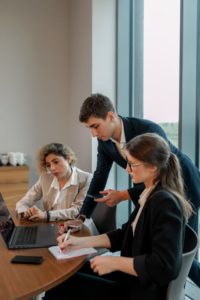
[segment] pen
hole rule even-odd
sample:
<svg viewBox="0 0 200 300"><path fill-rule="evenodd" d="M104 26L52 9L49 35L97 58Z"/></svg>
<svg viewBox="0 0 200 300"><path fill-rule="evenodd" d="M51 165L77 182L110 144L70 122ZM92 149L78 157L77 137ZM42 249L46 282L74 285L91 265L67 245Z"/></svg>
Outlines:
<svg viewBox="0 0 200 300"><path fill-rule="evenodd" d="M71 231L71 229L69 229L66 234L63 242L67 241L69 239ZM62 253L62 250L60 248L60 253Z"/></svg>
<svg viewBox="0 0 200 300"><path fill-rule="evenodd" d="M63 242L67 241L69 239L71 231L71 229L69 229L66 234Z"/></svg>

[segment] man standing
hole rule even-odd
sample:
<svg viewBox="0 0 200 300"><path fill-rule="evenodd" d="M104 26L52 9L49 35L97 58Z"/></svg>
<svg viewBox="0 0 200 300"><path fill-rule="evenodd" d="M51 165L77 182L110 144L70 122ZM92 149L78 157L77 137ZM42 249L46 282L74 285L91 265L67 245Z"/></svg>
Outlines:
<svg viewBox="0 0 200 300"><path fill-rule="evenodd" d="M138 135L149 132L156 133L163 137L169 144L171 151L178 157L182 170L183 177L185 185L185 191L188 198L193 205L194 213L190 219L189 223L194 230L197 231L198 225L198 217L197 213L200 205L200 174L198 170L189 158L173 145L167 138L166 134L160 126L148 120L122 117L117 114L113 105L109 98L101 94L93 94L84 101L81 108L79 118L80 122L84 123L91 133L93 137L97 137L98 143L97 166L88 190L88 194L95 195L101 193L104 197L95 201L89 197L86 197L80 212L79 219L83 221L86 217L90 217L98 201L99 202L104 202L109 206L115 205L121 201L130 199L135 203L138 199L140 194L144 187L140 184L134 185L134 187L128 190L121 191L117 191L110 189L104 190L113 162L115 162L124 169L128 166L123 151L123 146L131 139ZM200 287L200 265L196 260L190 274L191 279Z"/></svg>

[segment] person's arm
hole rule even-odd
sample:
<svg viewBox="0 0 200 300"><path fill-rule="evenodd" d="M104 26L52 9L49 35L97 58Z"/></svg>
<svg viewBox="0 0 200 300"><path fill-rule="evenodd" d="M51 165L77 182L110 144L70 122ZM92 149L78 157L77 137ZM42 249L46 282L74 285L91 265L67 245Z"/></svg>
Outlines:
<svg viewBox="0 0 200 300"><path fill-rule="evenodd" d="M44 211L40 209L36 206L35 205L27 209L25 213L24 212L24 217L29 220L34 221L46 221L48 220L49 222L49 216L47 211Z"/></svg>
<svg viewBox="0 0 200 300"><path fill-rule="evenodd" d="M65 238L65 234L62 234L62 235L58 237L58 244L63 246L62 247L64 248L70 246L90 247L94 247L113 248L110 250L115 251L117 251L121 249L122 239L123 241L123 236L126 231L127 225L128 227L128 221L126 224L122 225L122 228L113 231L105 234L98 235L86 237L78 237L70 236L70 239L69 239L63 244ZM111 235L112 239L110 237Z"/></svg>
<svg viewBox="0 0 200 300"><path fill-rule="evenodd" d="M65 220L74 219L77 217L83 204L83 201L85 197L91 181L92 175L88 173L82 171L80 175L78 169L77 172L80 182L77 184L79 184L78 189L78 194L74 194L74 193L68 195L68 199L67 199L69 202L69 196L71 199L71 206L67 208L60 209L54 210L49 211L49 221ZM73 191L77 193L77 188Z"/></svg>
<svg viewBox="0 0 200 300"><path fill-rule="evenodd" d="M123 190L119 191L117 190L109 189L102 191L100 191L100 194L104 197L100 198L94 200L99 203L104 203L110 207L112 207L116 205L122 201L130 200L131 199L134 203L136 205L139 199L140 194L141 194L144 189L144 184L135 184L134 187L131 188L127 190Z"/></svg>
<svg viewBox="0 0 200 300"><path fill-rule="evenodd" d="M140 237L145 241L146 237L149 241L148 248L144 249L143 253L136 254L131 257L96 257L91 260L91 266L94 272L97 272L100 276L115 271L120 271L134 276L138 276L139 280L144 284L158 283L161 285L166 285L170 281L176 277L180 269L182 253L183 237L183 213L177 200L173 199L174 196L161 192L159 196L154 199L151 199L151 204L148 208L148 213L145 218L151 218L151 229L149 232L148 236ZM119 250L123 243L123 249L131 246L129 238L127 241L128 243L126 247L124 237L127 233L127 230L131 225L130 219L122 228L107 234L110 241L110 247L111 251Z"/></svg>
<svg viewBox="0 0 200 300"><path fill-rule="evenodd" d="M107 235L108 234L104 234L95 236L82 237L78 237L70 236L70 238L65 241L65 235L67 234L62 234L64 235L59 236L57 240L58 240L58 245L62 251L66 250L69 247L79 247L83 248L92 247L99 248L101 247L106 248L110 248L110 241Z"/></svg>
<svg viewBox="0 0 200 300"><path fill-rule="evenodd" d="M99 191L102 191L105 187L111 167L112 167L113 160L107 156L103 150L102 149L101 145L99 145L98 148L97 162L97 166L95 171L90 185L88 190L88 194L94 195L99 194ZM86 197L82 207L80 211L80 215L84 215L88 218L90 217L97 203L90 197Z"/></svg>
<svg viewBox="0 0 200 300"><path fill-rule="evenodd" d="M124 190L120 191L111 189L106 189L108 190L100 191L100 194L104 197L96 199L95 200L96 202L101 203L105 203L107 206L112 207L116 205L122 201L129 200L130 198L130 196L128 190Z"/></svg>
<svg viewBox="0 0 200 300"><path fill-rule="evenodd" d="M94 272L99 273L97 274L102 275L107 274L111 272L118 271L126 273L130 275L137 276L137 273L134 267L134 259L133 257L111 256L96 256L90 260L91 266ZM122 228L115 230L111 232L107 233L107 235L110 244L109 247L113 252L121 250L124 239L124 235L127 234L127 230L130 226L130 219L128 222L122 225Z"/></svg>
<svg viewBox="0 0 200 300"><path fill-rule="evenodd" d="M117 256L96 256L90 260L90 265L94 272L98 274L99 275L103 275L116 271L118 271L126 273L130 275L137 276L137 274L134 268L134 260L133 258Z"/></svg>
<svg viewBox="0 0 200 300"><path fill-rule="evenodd" d="M41 176L38 181L32 186L24 196L24 197L19 200L16 204L16 211L19 213L24 212L32 206L34 206L36 201L38 201L41 199L42 195Z"/></svg>

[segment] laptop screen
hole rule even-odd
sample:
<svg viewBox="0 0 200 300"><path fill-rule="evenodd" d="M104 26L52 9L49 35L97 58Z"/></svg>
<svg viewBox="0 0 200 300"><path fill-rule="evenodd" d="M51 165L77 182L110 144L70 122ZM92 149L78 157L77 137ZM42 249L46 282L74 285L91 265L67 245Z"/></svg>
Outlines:
<svg viewBox="0 0 200 300"><path fill-rule="evenodd" d="M0 196L0 232L2 236L6 243L7 245L11 236L15 226L13 221L8 210L6 205L3 199L1 193Z"/></svg>
<svg viewBox="0 0 200 300"><path fill-rule="evenodd" d="M12 218L1 194L0 195L0 233L5 241L9 249L30 248L35 248L48 247L57 244L57 233L55 224L42 224L39 226L33 225L35 226L15 226L14 222ZM33 237L33 239L30 238Z"/></svg>

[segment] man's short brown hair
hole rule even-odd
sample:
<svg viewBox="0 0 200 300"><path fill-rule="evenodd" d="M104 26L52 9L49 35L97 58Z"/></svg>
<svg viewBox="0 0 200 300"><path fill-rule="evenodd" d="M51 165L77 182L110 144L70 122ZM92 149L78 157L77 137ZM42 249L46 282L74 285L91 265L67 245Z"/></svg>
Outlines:
<svg viewBox="0 0 200 300"><path fill-rule="evenodd" d="M90 97L86 98L81 107L79 117L79 121L82 122L87 122L90 117L92 116L96 118L100 118L105 120L109 111L111 111L115 113L115 109L111 101L108 97L98 93L94 94L93 93Z"/></svg>

